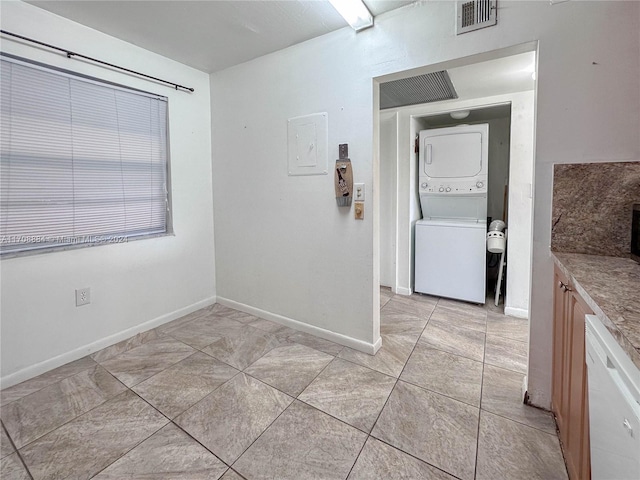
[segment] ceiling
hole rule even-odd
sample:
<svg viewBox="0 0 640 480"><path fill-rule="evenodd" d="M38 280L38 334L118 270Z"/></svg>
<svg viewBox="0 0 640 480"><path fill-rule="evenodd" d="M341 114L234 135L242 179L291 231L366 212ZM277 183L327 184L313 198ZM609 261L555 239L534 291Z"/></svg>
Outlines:
<svg viewBox="0 0 640 480"><path fill-rule="evenodd" d="M449 76L459 96L466 98L480 98L525 91L533 90L536 82L532 76L536 69L535 51L523 53L471 64L460 67L448 69Z"/></svg>
<svg viewBox="0 0 640 480"><path fill-rule="evenodd" d="M76 0L39 1L27 0L27 2L61 16L208 73L224 69L347 26L348 25L327 0L234 0L164 1ZM413 3L416 0L364 0L373 16ZM78 46L65 45L61 47L78 50Z"/></svg>
<svg viewBox="0 0 640 480"><path fill-rule="evenodd" d="M470 109L470 115L464 119L457 120L452 118L449 113L426 116L421 119L421 124L425 127L440 127L457 125L462 124L484 123L490 120L504 118L509 120L511 113L511 104L498 105L498 106Z"/></svg>

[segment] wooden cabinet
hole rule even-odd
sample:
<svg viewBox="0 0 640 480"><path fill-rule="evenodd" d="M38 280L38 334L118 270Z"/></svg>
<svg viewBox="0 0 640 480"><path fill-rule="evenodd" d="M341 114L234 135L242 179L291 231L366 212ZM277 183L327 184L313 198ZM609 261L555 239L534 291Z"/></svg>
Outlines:
<svg viewBox="0 0 640 480"><path fill-rule="evenodd" d="M567 277L556 267L554 273L553 373L552 388L552 409L556 416L560 437L570 479L575 480L590 480L590 457L587 375L585 359L585 315L592 313L584 301L574 290Z"/></svg>

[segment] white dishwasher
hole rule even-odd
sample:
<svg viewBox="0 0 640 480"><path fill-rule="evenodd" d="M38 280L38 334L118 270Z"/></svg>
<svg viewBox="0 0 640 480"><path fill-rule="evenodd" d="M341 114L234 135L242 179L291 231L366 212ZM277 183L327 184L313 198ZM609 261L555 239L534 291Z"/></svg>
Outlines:
<svg viewBox="0 0 640 480"><path fill-rule="evenodd" d="M636 367L601 321L595 315L586 315L586 360L588 375L589 416L590 428L591 472L593 480L640 480L640 370Z"/></svg>

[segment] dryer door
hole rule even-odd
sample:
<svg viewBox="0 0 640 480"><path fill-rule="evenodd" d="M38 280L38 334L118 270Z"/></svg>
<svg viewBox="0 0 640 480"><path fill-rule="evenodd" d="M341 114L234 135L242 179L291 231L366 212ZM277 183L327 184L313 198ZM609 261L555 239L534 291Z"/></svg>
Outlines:
<svg viewBox="0 0 640 480"><path fill-rule="evenodd" d="M473 177L480 174L482 169L482 134L478 132L439 134L434 131L421 132L421 148L420 152L423 174L434 179L444 179Z"/></svg>

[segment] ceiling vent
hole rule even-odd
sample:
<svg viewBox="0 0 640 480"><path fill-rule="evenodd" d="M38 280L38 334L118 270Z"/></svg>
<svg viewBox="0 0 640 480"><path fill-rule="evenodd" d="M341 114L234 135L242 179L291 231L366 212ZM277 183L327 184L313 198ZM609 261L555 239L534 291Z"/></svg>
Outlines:
<svg viewBox="0 0 640 480"><path fill-rule="evenodd" d="M457 3L457 35L487 27L492 26L497 24L497 0L459 0Z"/></svg>
<svg viewBox="0 0 640 480"><path fill-rule="evenodd" d="M458 98L457 94L446 70L431 73L383 83L380 86L380 109L386 109Z"/></svg>

